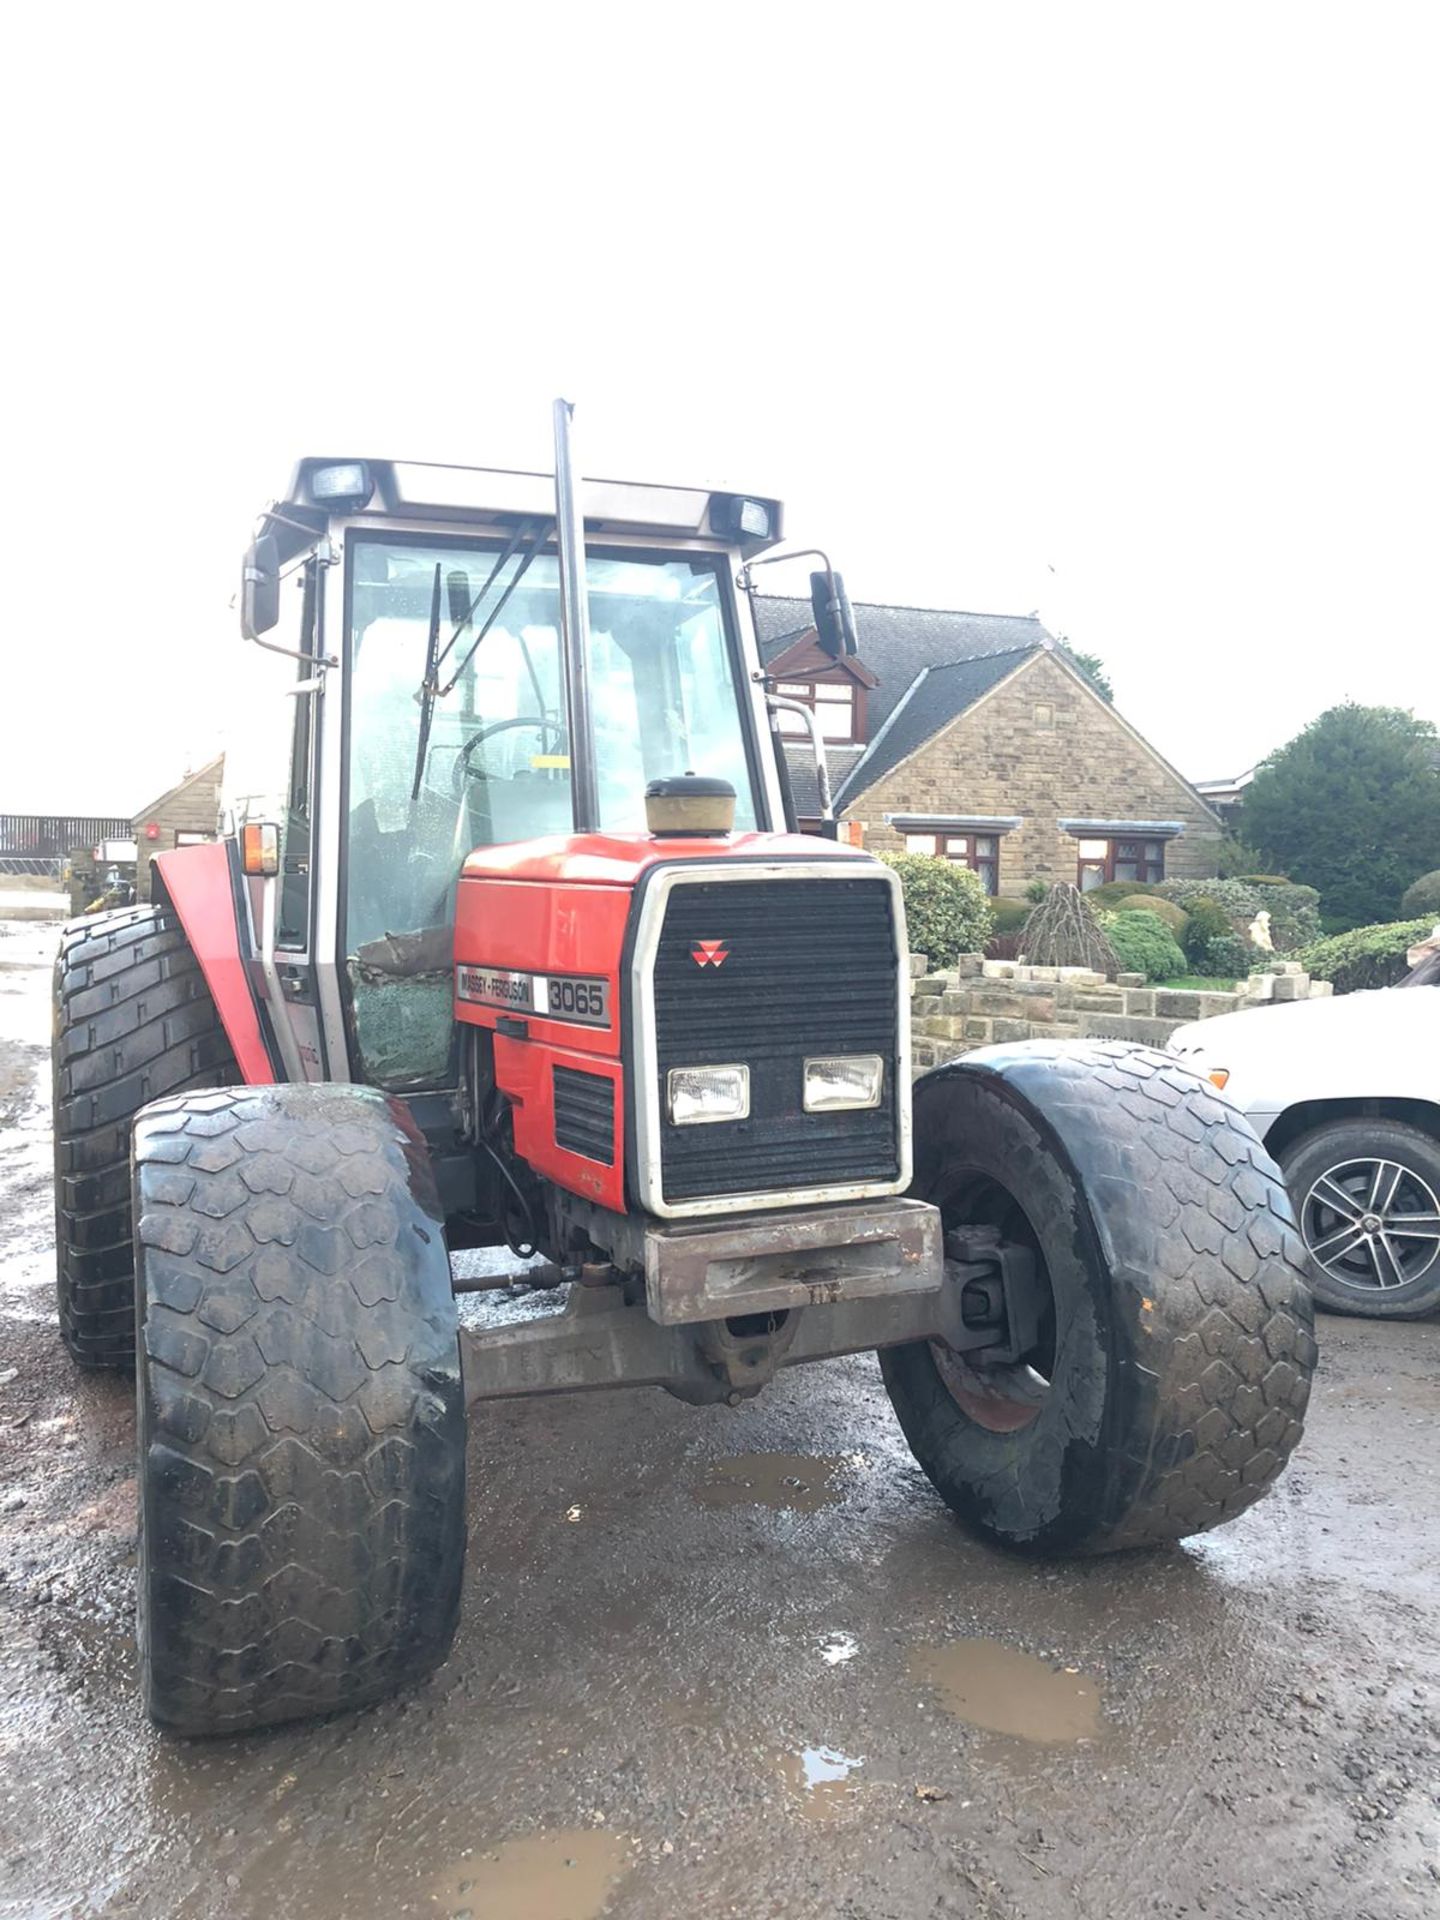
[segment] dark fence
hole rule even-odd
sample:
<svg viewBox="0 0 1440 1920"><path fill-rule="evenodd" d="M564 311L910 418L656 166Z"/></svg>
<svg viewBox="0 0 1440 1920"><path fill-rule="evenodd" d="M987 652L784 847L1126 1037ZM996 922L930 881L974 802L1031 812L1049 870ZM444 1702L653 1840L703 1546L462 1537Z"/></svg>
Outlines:
<svg viewBox="0 0 1440 1920"><path fill-rule="evenodd" d="M133 822L127 818L0 814L0 857L9 856L55 860L80 847L89 848L106 839L130 839L133 834Z"/></svg>

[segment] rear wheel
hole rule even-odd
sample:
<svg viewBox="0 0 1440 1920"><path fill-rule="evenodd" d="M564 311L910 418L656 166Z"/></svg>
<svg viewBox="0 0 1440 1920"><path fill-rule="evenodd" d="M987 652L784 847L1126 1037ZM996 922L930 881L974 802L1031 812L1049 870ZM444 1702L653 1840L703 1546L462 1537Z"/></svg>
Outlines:
<svg viewBox="0 0 1440 1920"><path fill-rule="evenodd" d="M1331 1122L1297 1139L1280 1155L1310 1261L1312 1288L1319 1303L1333 1312L1384 1318L1418 1318L1440 1309L1440 1142L1410 1126L1377 1117Z"/></svg>
<svg viewBox="0 0 1440 1920"><path fill-rule="evenodd" d="M237 1065L198 963L174 912L158 905L144 905L85 918L65 927L55 968L52 1053L58 1310L62 1337L73 1358L83 1366L128 1368L133 1362L135 1325L129 1146L134 1116L149 1100L188 1088L225 1086L239 1079Z"/></svg>
<svg viewBox="0 0 1440 1920"><path fill-rule="evenodd" d="M138 1633L146 1706L157 1721L185 1734L222 1734L361 1705L429 1672L447 1653L458 1613L464 1546L464 1416L455 1307L438 1198L425 1145L403 1104L364 1088L285 1086L179 1097L148 1107L135 1123L141 1516Z"/></svg>
<svg viewBox="0 0 1440 1920"><path fill-rule="evenodd" d="M1279 1473L1300 1436L1315 1354L1302 1253L1280 1175L1242 1118L1176 1063L1142 1049L1079 1044L983 1054L922 1079L915 1088L916 1179L911 1192L940 1206L946 1229L987 1224L1034 1253L1040 1291L1028 1347L1012 1364L987 1366L930 1342L881 1353L881 1368L902 1428L920 1464L951 1508L986 1537L1032 1552L1093 1553L1169 1541L1216 1526L1247 1508Z"/></svg>

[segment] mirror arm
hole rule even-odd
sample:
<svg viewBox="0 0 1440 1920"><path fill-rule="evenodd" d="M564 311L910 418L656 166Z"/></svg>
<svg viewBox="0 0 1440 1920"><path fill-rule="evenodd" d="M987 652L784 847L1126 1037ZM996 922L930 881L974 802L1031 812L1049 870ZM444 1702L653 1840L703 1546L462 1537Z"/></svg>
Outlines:
<svg viewBox="0 0 1440 1920"><path fill-rule="evenodd" d="M830 821L834 817L827 756L814 711L804 703L766 692L767 705L771 710L784 709L802 715L808 730L815 763L821 820Z"/></svg>

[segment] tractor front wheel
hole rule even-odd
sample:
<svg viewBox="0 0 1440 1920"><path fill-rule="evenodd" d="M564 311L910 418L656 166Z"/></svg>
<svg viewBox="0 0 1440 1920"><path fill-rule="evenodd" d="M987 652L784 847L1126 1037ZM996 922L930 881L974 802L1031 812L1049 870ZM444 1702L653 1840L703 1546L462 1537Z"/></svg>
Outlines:
<svg viewBox="0 0 1440 1920"><path fill-rule="evenodd" d="M367 1703L426 1673L447 1654L458 1612L464 1548L464 1417L455 1308L439 1203L424 1143L403 1105L364 1088L283 1086L178 1096L144 1108L133 1132L141 1512L138 1629L145 1703L157 1722L195 1736L248 1730Z"/></svg>
<svg viewBox="0 0 1440 1920"><path fill-rule="evenodd" d="M940 1206L946 1230L979 1223L1031 1248L1044 1296L1031 1347L1008 1364L987 1366L926 1342L881 1353L882 1373L909 1445L938 1492L969 1525L999 1544L1038 1553L1093 1553L1173 1541L1235 1517L1278 1476L1300 1436L1316 1351L1303 1248L1280 1174L1243 1118L1179 1063L1147 1050L1082 1042L979 1051L915 1084L916 1196Z"/></svg>

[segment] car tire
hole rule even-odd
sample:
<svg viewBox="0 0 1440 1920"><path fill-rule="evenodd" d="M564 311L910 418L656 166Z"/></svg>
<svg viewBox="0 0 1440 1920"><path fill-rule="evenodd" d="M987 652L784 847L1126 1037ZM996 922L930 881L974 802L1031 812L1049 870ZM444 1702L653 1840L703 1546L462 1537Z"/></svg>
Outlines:
<svg viewBox="0 0 1440 1920"><path fill-rule="evenodd" d="M446 1656L457 1620L463 1567L465 1432L456 1311L440 1206L426 1146L404 1104L358 1086L282 1086L183 1096L148 1106L135 1122L140 1528L138 1634L144 1700L153 1719L184 1735L228 1734L360 1706L424 1676Z"/></svg>
<svg viewBox="0 0 1440 1920"><path fill-rule="evenodd" d="M1312 1289L1320 1306L1336 1313L1397 1320L1420 1318L1440 1309L1440 1141L1414 1127L1378 1116L1338 1120L1324 1124L1290 1142L1279 1154L1305 1242ZM1429 1230L1429 1238L1394 1232L1394 1224L1409 1217ZM1360 1228L1359 1236L1348 1233L1341 1195L1348 1197ZM1366 1219L1382 1220L1388 1230L1365 1233ZM1380 1192L1372 1193L1373 1171L1382 1169ZM1368 1214L1361 1203L1373 1196L1378 1210Z"/></svg>
<svg viewBox="0 0 1440 1920"><path fill-rule="evenodd" d="M58 1315L62 1337L73 1359L83 1367L129 1369L134 1361L135 1318L130 1171L131 1130L135 1115L149 1100L188 1088L225 1086L240 1079L236 1062L200 967L176 916L168 908L148 904L87 917L64 927L54 972L52 1074Z"/></svg>
<svg viewBox="0 0 1440 1920"><path fill-rule="evenodd" d="M1031 1247L1053 1302L1035 1351L1010 1367L982 1367L929 1342L881 1352L881 1371L912 1453L943 1498L968 1525L994 1543L1034 1554L1092 1554L1179 1540L1236 1517L1278 1476L1300 1437L1315 1358L1312 1308L1292 1212L1279 1172L1242 1117L1175 1061L1147 1050L1080 1042L1060 1046L986 1050L921 1079L915 1087L916 1196L940 1206L946 1230L980 1224Z"/></svg>

